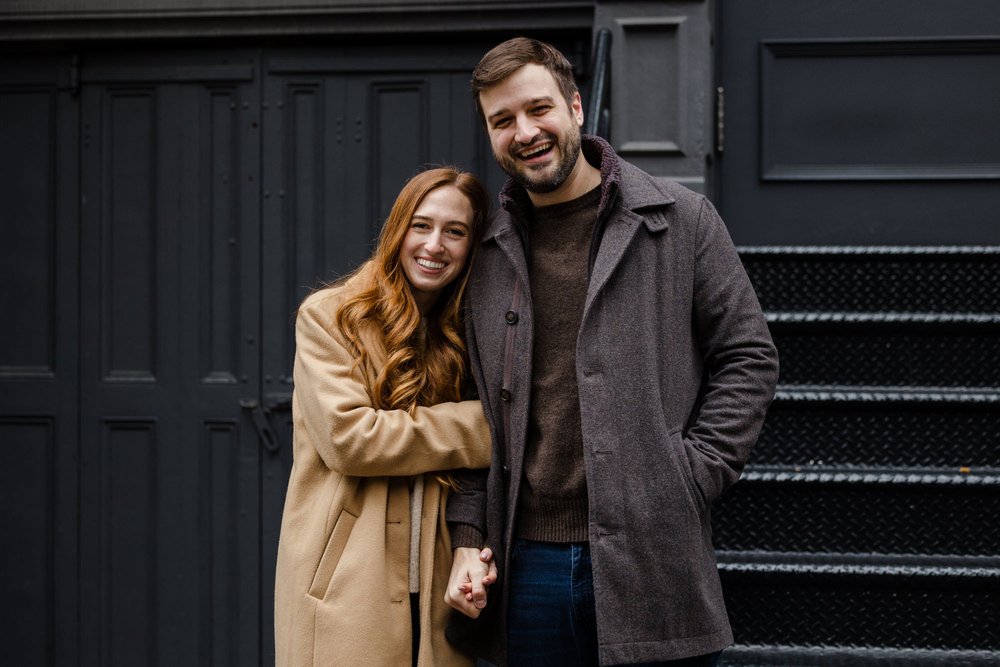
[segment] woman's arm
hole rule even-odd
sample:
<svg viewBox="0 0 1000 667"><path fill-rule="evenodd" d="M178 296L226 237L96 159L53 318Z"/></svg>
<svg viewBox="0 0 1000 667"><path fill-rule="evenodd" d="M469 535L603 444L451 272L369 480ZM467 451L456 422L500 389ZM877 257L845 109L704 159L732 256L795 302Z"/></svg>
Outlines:
<svg viewBox="0 0 1000 667"><path fill-rule="evenodd" d="M295 428L303 430L327 466L348 476L403 476L448 469L486 467L490 462L490 433L479 401L462 401L417 408L411 413L404 410L378 410L373 407L361 367L357 366L334 322L335 309L327 298L306 300L300 309L296 322L296 355L294 371L294 392Z"/></svg>

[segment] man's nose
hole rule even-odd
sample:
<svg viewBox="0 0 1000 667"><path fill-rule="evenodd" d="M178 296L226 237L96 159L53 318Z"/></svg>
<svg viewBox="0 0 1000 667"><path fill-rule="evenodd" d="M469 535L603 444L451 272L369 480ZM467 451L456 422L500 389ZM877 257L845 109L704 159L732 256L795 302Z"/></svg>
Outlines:
<svg viewBox="0 0 1000 667"><path fill-rule="evenodd" d="M539 133L539 129L535 123L529 118L525 116L517 119L515 141L522 144L530 144Z"/></svg>

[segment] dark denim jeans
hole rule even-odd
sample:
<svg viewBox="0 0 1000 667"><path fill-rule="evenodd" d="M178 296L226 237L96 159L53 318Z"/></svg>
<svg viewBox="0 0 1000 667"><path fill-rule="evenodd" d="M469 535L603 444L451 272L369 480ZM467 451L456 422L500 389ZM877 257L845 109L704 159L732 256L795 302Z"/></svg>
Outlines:
<svg viewBox="0 0 1000 667"><path fill-rule="evenodd" d="M543 667L564 666L594 667L598 665L597 635L590 553L588 544L560 544L518 540L514 544L510 568L507 651L511 667ZM642 664L651 667L658 665L673 667L716 667L720 653L713 654L673 661Z"/></svg>

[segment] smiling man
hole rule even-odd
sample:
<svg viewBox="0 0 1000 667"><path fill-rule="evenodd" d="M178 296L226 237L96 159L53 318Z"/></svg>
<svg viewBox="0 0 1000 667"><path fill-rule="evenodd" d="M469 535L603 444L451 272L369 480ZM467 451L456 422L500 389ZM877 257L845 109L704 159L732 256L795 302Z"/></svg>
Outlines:
<svg viewBox="0 0 1000 667"><path fill-rule="evenodd" d="M473 73L473 95L499 165L510 177L500 194L500 209L478 249L468 290L466 320L472 368L495 441L490 472L461 479L447 506L455 558L448 590L449 604L476 620L449 628L453 642L479 637L468 644L475 653L500 665L714 665L732 640L710 535L710 504L738 478L759 432L777 380L777 354L754 292L721 219L705 197L648 174L621 159L604 139L581 135L583 108L568 60L551 45L517 37L487 52ZM500 575L496 585L486 590L483 546L493 550Z"/></svg>
<svg viewBox="0 0 1000 667"><path fill-rule="evenodd" d="M521 67L492 87L481 91L479 101L484 114L495 156L502 169L531 194L533 205L543 206L573 199L600 184L600 172L584 160L580 160L581 140L579 129L584 119L578 93L574 97L564 98L551 73L542 65L530 63Z"/></svg>

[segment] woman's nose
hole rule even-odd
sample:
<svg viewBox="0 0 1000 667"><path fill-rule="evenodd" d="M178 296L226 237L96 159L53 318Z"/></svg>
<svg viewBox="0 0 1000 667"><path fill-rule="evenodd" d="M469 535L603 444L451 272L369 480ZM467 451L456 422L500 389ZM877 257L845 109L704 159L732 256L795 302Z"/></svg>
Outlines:
<svg viewBox="0 0 1000 667"><path fill-rule="evenodd" d="M426 239L425 246L428 252L439 252L443 250L442 235L438 232L434 232Z"/></svg>

